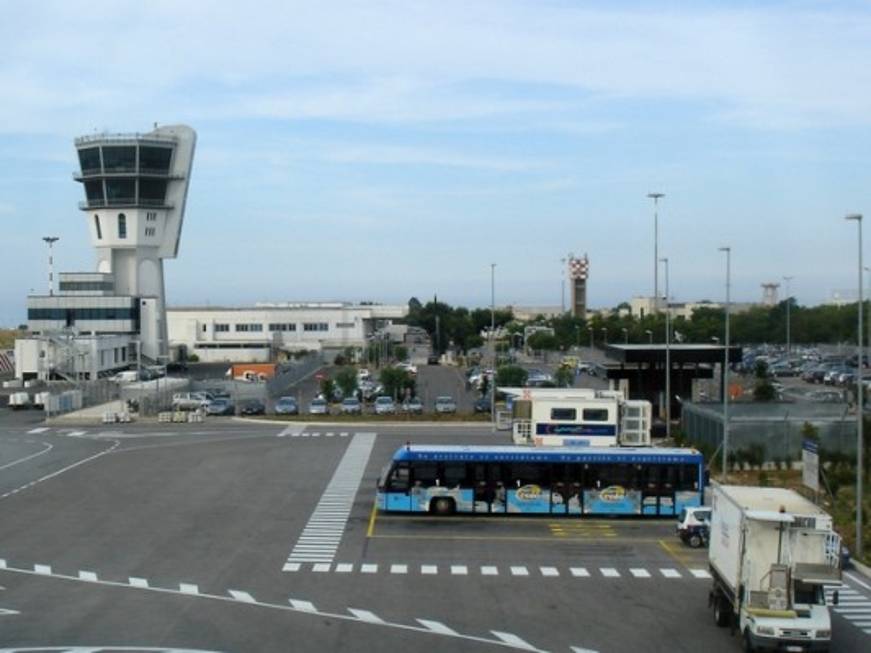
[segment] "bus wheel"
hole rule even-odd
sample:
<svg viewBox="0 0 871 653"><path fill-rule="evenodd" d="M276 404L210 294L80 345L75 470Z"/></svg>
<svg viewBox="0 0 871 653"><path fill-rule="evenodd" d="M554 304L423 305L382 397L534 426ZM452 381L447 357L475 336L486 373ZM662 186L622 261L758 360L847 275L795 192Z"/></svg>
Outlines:
<svg viewBox="0 0 871 653"><path fill-rule="evenodd" d="M731 607L721 593L714 598L714 616L717 627L724 627L729 625L731 615L730 613Z"/></svg>
<svg viewBox="0 0 871 653"><path fill-rule="evenodd" d="M435 498L431 504L431 512L438 515L452 515L455 511L455 504L453 500L449 498Z"/></svg>
<svg viewBox="0 0 871 653"><path fill-rule="evenodd" d="M749 630L745 629L744 633L743 642L743 650L747 653L752 653L756 650L752 643Z"/></svg>

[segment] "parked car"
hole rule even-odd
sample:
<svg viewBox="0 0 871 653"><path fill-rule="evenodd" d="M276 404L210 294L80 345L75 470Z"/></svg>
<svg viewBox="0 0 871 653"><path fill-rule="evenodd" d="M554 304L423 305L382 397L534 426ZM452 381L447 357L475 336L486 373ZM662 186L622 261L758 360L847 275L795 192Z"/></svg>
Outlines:
<svg viewBox="0 0 871 653"><path fill-rule="evenodd" d="M172 404L173 409L179 411L205 409L215 398L211 393L199 391L197 392L192 392L176 393L173 395Z"/></svg>
<svg viewBox="0 0 871 653"><path fill-rule="evenodd" d="M428 356L427 360L427 364L430 365L439 365L440 363L440 358L438 354L432 354Z"/></svg>
<svg viewBox="0 0 871 653"><path fill-rule="evenodd" d="M231 400L227 398L215 398L210 402L206 408L206 413L209 415L219 416L226 415L235 415L235 407Z"/></svg>
<svg viewBox="0 0 871 653"><path fill-rule="evenodd" d="M491 413L491 398L488 394L477 399L474 404L473 409L475 413Z"/></svg>
<svg viewBox="0 0 871 653"><path fill-rule="evenodd" d="M435 407L435 413L448 414L456 413L457 409L456 403L452 397L448 396L440 396L436 398Z"/></svg>
<svg viewBox="0 0 871 653"><path fill-rule="evenodd" d="M392 398L388 396L383 395L376 398L374 405L375 414L395 414L396 410L395 404Z"/></svg>
<svg viewBox="0 0 871 653"><path fill-rule="evenodd" d="M361 405L359 400L353 397L348 397L343 400L341 404L341 414L361 414L362 410Z"/></svg>
<svg viewBox="0 0 871 653"><path fill-rule="evenodd" d="M403 404L403 411L410 414L423 414L423 405L420 399L416 397L412 397Z"/></svg>
<svg viewBox="0 0 871 653"><path fill-rule="evenodd" d="M694 548L698 548L707 542L712 511L709 507L693 507L681 510L678 519L676 530L678 535L683 542Z"/></svg>
<svg viewBox="0 0 871 653"><path fill-rule="evenodd" d="M280 415L299 415L299 407L296 398L289 396L285 396L279 398L275 405L275 414Z"/></svg>
<svg viewBox="0 0 871 653"><path fill-rule="evenodd" d="M261 415L265 414L265 405L260 400L248 400L240 407L240 414L245 416L252 415Z"/></svg>
<svg viewBox="0 0 871 653"><path fill-rule="evenodd" d="M313 415L324 415L328 414L329 410L327 401L322 398L315 398L310 402L308 412Z"/></svg>

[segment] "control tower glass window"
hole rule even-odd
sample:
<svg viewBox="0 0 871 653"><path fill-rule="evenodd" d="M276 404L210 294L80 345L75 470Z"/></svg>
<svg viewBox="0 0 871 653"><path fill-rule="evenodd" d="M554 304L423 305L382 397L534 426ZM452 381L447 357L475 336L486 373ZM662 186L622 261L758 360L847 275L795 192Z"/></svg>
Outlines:
<svg viewBox="0 0 871 653"><path fill-rule="evenodd" d="M118 215L118 239L126 239L127 233L126 215L122 213Z"/></svg>
<svg viewBox="0 0 871 653"><path fill-rule="evenodd" d="M87 200L92 201L103 201L103 185L101 180L91 180L84 183L86 196Z"/></svg>
<svg viewBox="0 0 871 653"><path fill-rule="evenodd" d="M107 179L106 184L107 200L110 205L114 203L117 204L124 202L128 202L132 203L135 197L135 181L131 179Z"/></svg>
<svg viewBox="0 0 871 653"><path fill-rule="evenodd" d="M99 172L101 168L99 148L97 147L92 147L79 150L78 153L82 173L95 172Z"/></svg>
<svg viewBox="0 0 871 653"><path fill-rule="evenodd" d="M173 149L164 147L158 147L140 146L140 170L144 172L161 172L168 173Z"/></svg>
<svg viewBox="0 0 871 653"><path fill-rule="evenodd" d="M140 199L143 200L163 201L165 199L167 184L166 180L156 179L141 179L139 185Z"/></svg>
<svg viewBox="0 0 871 653"><path fill-rule="evenodd" d="M136 148L133 146L103 146L103 158L104 170L107 172L134 172L136 165Z"/></svg>

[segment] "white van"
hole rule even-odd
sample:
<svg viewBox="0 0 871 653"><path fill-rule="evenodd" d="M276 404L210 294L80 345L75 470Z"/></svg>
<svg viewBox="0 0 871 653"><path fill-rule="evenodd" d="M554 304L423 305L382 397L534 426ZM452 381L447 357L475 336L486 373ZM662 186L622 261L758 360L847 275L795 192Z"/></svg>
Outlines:
<svg viewBox="0 0 871 653"><path fill-rule="evenodd" d="M138 375L137 371L133 370L120 372L111 378L112 380L119 383L132 383L138 381Z"/></svg>

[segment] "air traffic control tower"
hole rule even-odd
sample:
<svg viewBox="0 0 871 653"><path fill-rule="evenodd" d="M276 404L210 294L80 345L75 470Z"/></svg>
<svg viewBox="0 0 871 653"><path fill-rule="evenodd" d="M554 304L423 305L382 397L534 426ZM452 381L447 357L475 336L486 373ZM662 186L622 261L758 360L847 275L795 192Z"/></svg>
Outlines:
<svg viewBox="0 0 871 653"><path fill-rule="evenodd" d="M196 139L196 132L186 125L160 127L147 134L119 135L98 134L75 139L81 169L74 177L84 185L85 198L78 207L87 214L91 242L97 253L97 273L111 276L114 294L140 298L140 316L142 353L151 358L167 355L167 340L163 259L177 257Z"/></svg>
<svg viewBox="0 0 871 653"><path fill-rule="evenodd" d="M196 140L195 130L184 125L162 126L144 134L94 134L75 139L80 168L72 176L84 186L85 199L78 204L86 217L91 243L96 251L96 272L60 272L58 293L50 284L48 295L30 295L27 300L29 337L16 340L16 377L95 379L127 367L134 360L159 361L169 356L163 266L164 259L177 257Z"/></svg>

